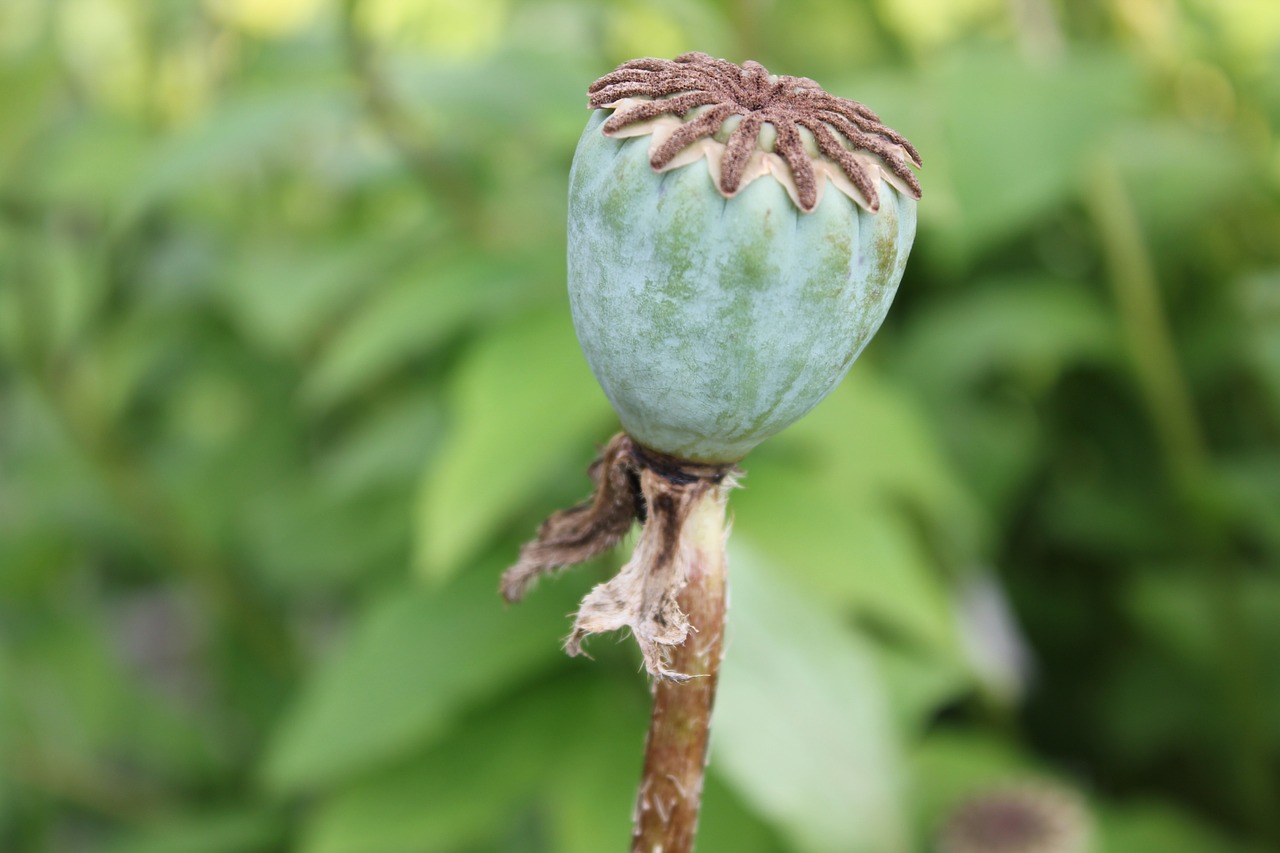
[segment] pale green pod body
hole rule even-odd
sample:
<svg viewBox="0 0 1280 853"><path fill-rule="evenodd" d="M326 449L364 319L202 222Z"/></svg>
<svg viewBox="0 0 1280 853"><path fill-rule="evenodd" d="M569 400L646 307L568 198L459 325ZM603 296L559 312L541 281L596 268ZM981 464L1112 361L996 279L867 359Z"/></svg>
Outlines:
<svg viewBox="0 0 1280 853"><path fill-rule="evenodd" d="M916 228L916 200L878 177L879 211L872 213L829 185L812 212L802 212L779 180L761 176L728 199L717 189L704 158L660 173L651 168L648 136L610 137L601 132L608 111L593 113L576 151L570 181L568 231L568 285L574 325L586 359L629 434L644 447L698 462L734 462L816 406L839 382L882 323L902 277Z"/></svg>

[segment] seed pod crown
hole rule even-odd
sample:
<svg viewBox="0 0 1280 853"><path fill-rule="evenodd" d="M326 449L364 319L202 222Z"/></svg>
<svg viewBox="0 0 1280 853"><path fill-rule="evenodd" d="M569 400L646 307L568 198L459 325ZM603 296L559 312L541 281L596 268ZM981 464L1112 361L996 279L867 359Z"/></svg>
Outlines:
<svg viewBox="0 0 1280 853"><path fill-rule="evenodd" d="M796 205L806 213L816 209L827 180L868 210L879 210L878 179L882 177L902 192L918 200L922 190L909 164L921 165L920 155L908 140L882 123L878 115L862 103L828 94L813 79L771 74L758 62L748 61L741 66L694 51L670 60L645 58L628 61L589 88L590 108L615 110L602 128L606 136L625 137L653 133L649 164L661 172L706 156L715 185L728 198L757 178L770 172L786 187Z"/></svg>

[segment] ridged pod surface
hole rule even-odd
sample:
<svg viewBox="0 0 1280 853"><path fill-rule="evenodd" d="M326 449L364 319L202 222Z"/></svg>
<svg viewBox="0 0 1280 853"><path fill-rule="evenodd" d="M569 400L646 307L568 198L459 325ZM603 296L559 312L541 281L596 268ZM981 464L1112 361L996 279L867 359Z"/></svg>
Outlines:
<svg viewBox="0 0 1280 853"><path fill-rule="evenodd" d="M568 230L568 286L575 329L589 365L631 437L644 446L682 459L713 463L734 462L812 409L835 387L884 321L905 268L916 227L916 199L877 174L877 212L827 185L812 212L801 211L784 182L767 177L755 180L726 198L706 156L659 173L651 162L652 141L648 135L617 137L603 132L609 110L594 111L575 153L570 180Z"/></svg>

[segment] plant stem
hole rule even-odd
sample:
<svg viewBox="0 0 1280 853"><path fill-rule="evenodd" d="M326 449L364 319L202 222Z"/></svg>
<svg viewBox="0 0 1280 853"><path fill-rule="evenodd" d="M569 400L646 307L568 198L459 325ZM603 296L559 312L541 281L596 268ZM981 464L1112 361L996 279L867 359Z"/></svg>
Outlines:
<svg viewBox="0 0 1280 853"><path fill-rule="evenodd" d="M1140 221L1125 186L1123 174L1112 160L1103 157L1094 164L1092 181L1086 198L1100 238L1123 334L1136 375L1173 481L1183 494L1194 493L1202 486L1208 462L1203 433L1190 391L1182 373L1154 267L1145 242Z"/></svg>
<svg viewBox="0 0 1280 853"><path fill-rule="evenodd" d="M1182 372L1154 264L1120 169L1110 158L1104 158L1096 164L1088 202L1101 239L1123 332L1181 510L1187 519L1186 534L1191 537L1203 568L1204 600L1219 636L1224 709L1231 719L1230 730L1239 792L1256 833L1280 845L1280 820L1274 807L1280 793L1267 748L1267 705L1259 663L1249 631L1247 591L1230 552L1230 510L1217 499L1211 455L1189 386Z"/></svg>
<svg viewBox="0 0 1280 853"><path fill-rule="evenodd" d="M646 744L644 768L635 807L632 853L690 853L693 849L702 793L712 712L722 651L726 604L727 575L725 510L729 485L717 485L707 490L693 507L680 534L680 547L689 549L688 582L677 598L681 609L688 617L692 628L686 641L673 649L670 665L673 670L693 677L686 682L656 679L652 717Z"/></svg>

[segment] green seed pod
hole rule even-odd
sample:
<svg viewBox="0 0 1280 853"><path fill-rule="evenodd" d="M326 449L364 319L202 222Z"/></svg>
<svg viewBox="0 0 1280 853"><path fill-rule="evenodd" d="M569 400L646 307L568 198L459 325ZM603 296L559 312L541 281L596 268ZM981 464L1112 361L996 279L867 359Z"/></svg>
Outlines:
<svg viewBox="0 0 1280 853"><path fill-rule="evenodd" d="M630 562L585 597L564 648L575 656L592 634L628 629L639 645L649 673L670 683L713 674L720 652L685 641L693 634L718 644L723 620L725 505L741 459L751 448L804 415L832 390L880 326L902 276L915 231L919 157L913 146L860 103L829 95L810 79L771 75L758 63L733 64L698 52L671 60L641 59L625 63L589 87L591 119L577 149L570 180L568 239L569 292L575 327L585 355L624 426L590 469L596 488L592 500L550 516L502 579L503 596L518 601L538 578L613 548L639 520L643 527Z"/></svg>
<svg viewBox="0 0 1280 853"><path fill-rule="evenodd" d="M629 630L656 685L631 850L685 853L693 849L727 609L727 499L740 471L736 463L759 443L804 415L832 390L882 323L901 278L915 231L918 152L864 105L827 94L809 79L771 75L756 62L740 66L696 52L673 60L643 59L626 62L588 89L594 114L577 148L570 181L568 248L569 292L575 327L588 362L624 424L589 469L596 490L589 500L549 516L503 576L500 589L507 601L519 601L539 578L607 552L625 539L637 520L642 526L628 563L585 595L564 646L569 655L584 654L583 642L593 634Z"/></svg>
<svg viewBox="0 0 1280 853"><path fill-rule="evenodd" d="M919 187L909 163L920 165L916 150L863 105L827 94L809 79L771 75L758 63L734 64L695 52L672 61L649 59L627 62L592 86L589 105L596 109L576 150L570 182L568 234L568 281L574 324L586 358L629 435L641 445L676 458L705 463L731 463L808 412L834 388L882 323L901 279L915 232Z"/></svg>

